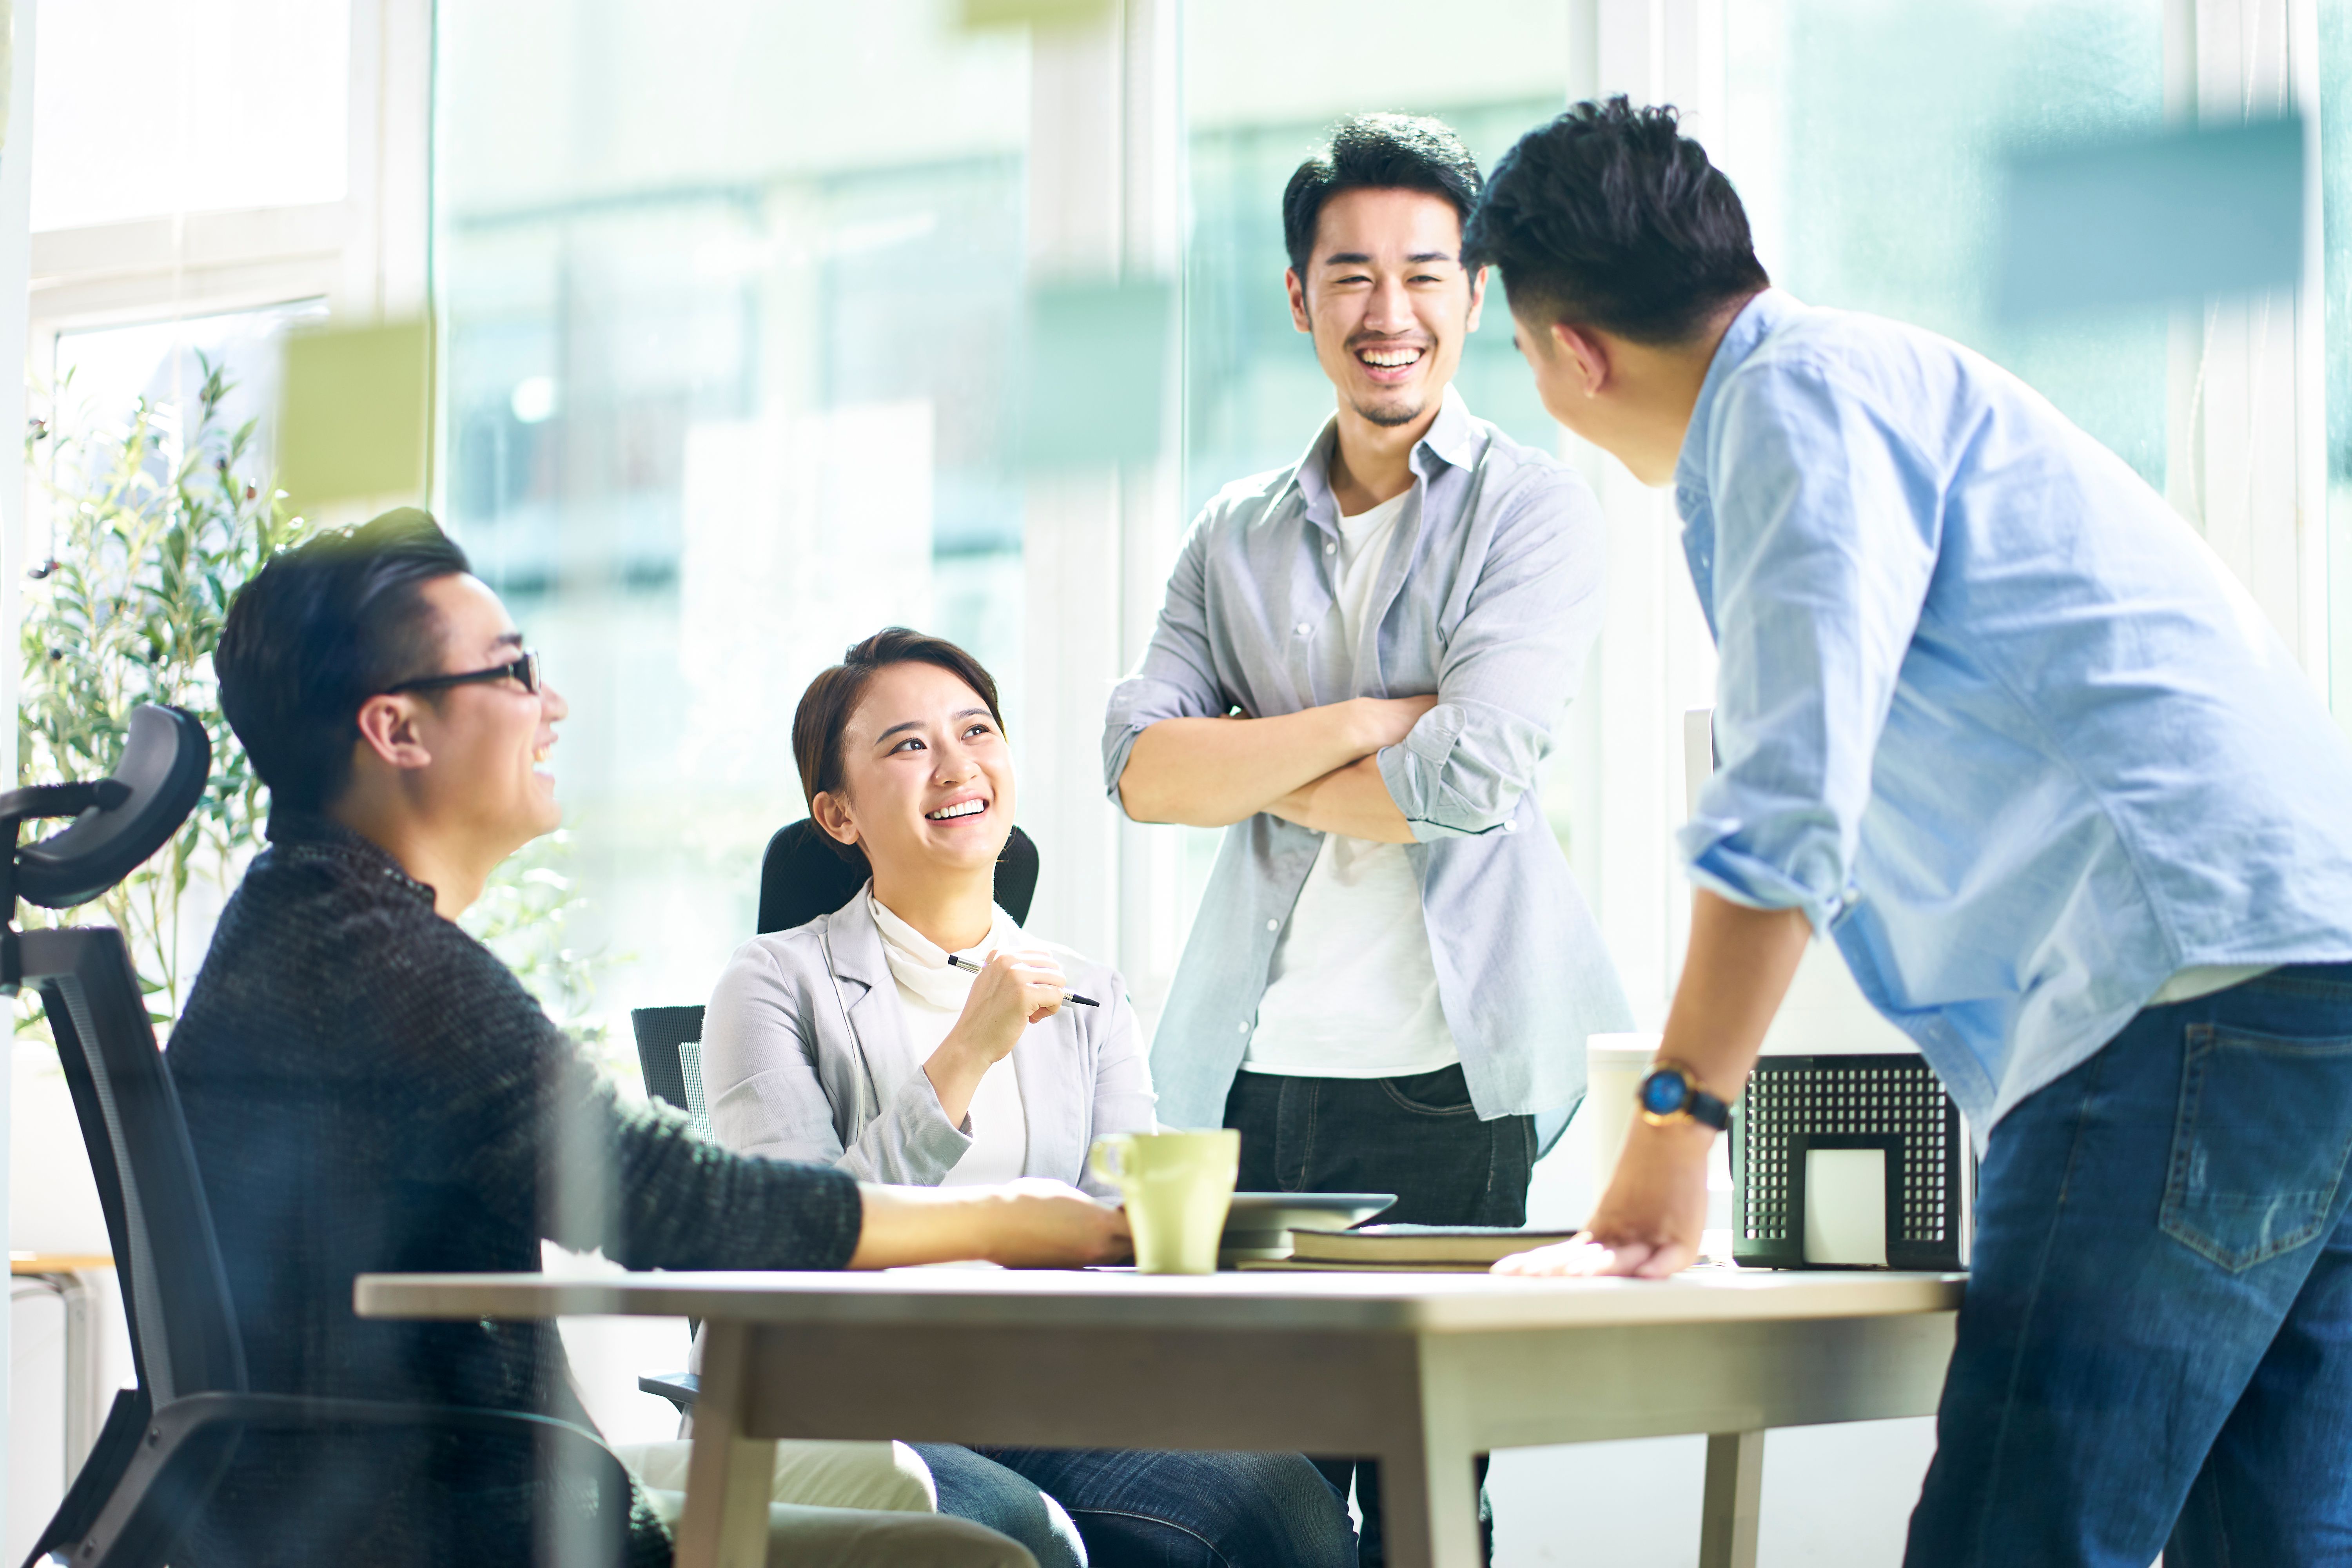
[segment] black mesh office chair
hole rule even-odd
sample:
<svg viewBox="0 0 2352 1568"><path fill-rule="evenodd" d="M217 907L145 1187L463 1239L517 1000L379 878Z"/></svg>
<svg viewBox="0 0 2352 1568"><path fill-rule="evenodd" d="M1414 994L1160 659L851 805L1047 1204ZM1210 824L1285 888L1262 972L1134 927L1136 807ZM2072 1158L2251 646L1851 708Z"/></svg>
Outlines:
<svg viewBox="0 0 2352 1568"><path fill-rule="evenodd" d="M650 1096L683 1110L690 1110L679 1047L700 1041L704 1014L703 1005L635 1008L630 1016L646 1088Z"/></svg>
<svg viewBox="0 0 2352 1568"><path fill-rule="evenodd" d="M763 853L757 931L761 934L790 929L845 906L868 878L865 868L841 858L811 819L804 818L777 830ZM1026 923L1039 876L1038 852L1032 839L1017 826L1013 827L994 873L994 900L1018 922Z"/></svg>
<svg viewBox="0 0 2352 1568"><path fill-rule="evenodd" d="M757 931L761 934L790 929L844 907L866 881L866 873L830 849L812 821L803 818L775 832L763 853ZM700 1042L704 1007L695 1005L635 1008L630 1016L647 1094L682 1110L691 1110L679 1047ZM994 900L1018 921L1026 921L1040 872L1035 844L1016 825L1011 832L994 877Z"/></svg>
<svg viewBox="0 0 2352 1568"><path fill-rule="evenodd" d="M238 1325L179 1102L121 935L112 928L16 931L16 899L56 909L87 903L142 863L176 832L204 789L211 755L203 725L182 710L148 705L134 710L121 762L109 779L16 790L0 796L0 830L11 853L0 858L0 990L37 987L51 1026L93 1167L125 1306L138 1386L121 1392L88 1458L26 1561L89 1568L157 1568L216 1483L247 1427L331 1431L388 1426L485 1429L539 1436L594 1481L605 1518L626 1519L629 1482L616 1458L589 1431L525 1413L250 1393ZM70 826L38 844L14 847L24 820L72 816Z"/></svg>

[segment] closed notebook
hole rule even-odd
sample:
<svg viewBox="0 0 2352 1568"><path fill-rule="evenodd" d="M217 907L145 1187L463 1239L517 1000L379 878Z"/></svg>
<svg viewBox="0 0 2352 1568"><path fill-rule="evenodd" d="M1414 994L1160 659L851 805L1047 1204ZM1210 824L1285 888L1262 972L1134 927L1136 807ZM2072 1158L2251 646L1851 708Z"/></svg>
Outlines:
<svg viewBox="0 0 2352 1568"><path fill-rule="evenodd" d="M1483 1269L1505 1257L1570 1238L1577 1230L1387 1225L1335 1232L1293 1230L1291 1258L1282 1261L1291 1268L1371 1268L1471 1271Z"/></svg>

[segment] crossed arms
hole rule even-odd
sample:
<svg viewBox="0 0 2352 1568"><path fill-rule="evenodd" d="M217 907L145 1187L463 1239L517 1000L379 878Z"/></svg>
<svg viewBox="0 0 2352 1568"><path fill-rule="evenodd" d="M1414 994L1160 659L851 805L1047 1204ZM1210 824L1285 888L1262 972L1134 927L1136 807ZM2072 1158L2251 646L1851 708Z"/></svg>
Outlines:
<svg viewBox="0 0 2352 1568"><path fill-rule="evenodd" d="M1263 811L1317 831L1390 843L1410 843L1414 836L1379 771L1376 752L1400 742L1438 699L1423 696L1400 699L1359 698L1263 719L1177 717L1153 722L1138 736L1118 784L1121 805L1134 820L1221 827Z"/></svg>
<svg viewBox="0 0 2352 1568"><path fill-rule="evenodd" d="M1601 620L1603 534L1571 476L1545 472L1486 500L1498 516L1472 520L1468 572L1418 612L1438 616L1441 634L1435 695L1351 699L1261 718L1223 718L1236 700L1256 707L1252 692L1296 690L1280 673L1283 637L1248 625L1267 614L1257 587L1282 569L1279 558L1252 561L1249 532L1213 510L1194 526L1180 553L1155 634L1138 668L1111 696L1104 744L1107 785L1130 819L1220 827L1264 812L1317 831L1398 844L1505 831L1538 770ZM1286 633L1289 616L1271 616Z"/></svg>

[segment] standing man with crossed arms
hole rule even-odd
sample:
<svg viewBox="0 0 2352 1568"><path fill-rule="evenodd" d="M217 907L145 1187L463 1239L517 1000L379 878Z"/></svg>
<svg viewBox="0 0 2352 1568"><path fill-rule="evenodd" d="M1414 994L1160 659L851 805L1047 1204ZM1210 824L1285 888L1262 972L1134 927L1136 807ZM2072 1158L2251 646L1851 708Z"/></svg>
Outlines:
<svg viewBox="0 0 2352 1568"><path fill-rule="evenodd" d="M1506 1261L1500 1271L1668 1274L1693 1260L1705 1216L1706 1157L1811 935L1834 940L1865 995L1910 1034L1969 1119L1982 1154L1971 1272L1906 1564L2126 1568L2343 1563L2352 1549L2352 751L2252 598L2158 493L2010 374L1957 345L1903 324L1806 305L1768 285L1737 195L1666 110L1618 100L1575 107L1507 154L1469 227L1470 254L1500 268L1521 345L1548 408L1653 485L1674 484L1693 582L1720 647L1717 771L1681 840L1696 889L1688 954L1643 1110L1585 1237Z"/></svg>
<svg viewBox="0 0 2352 1568"><path fill-rule="evenodd" d="M1150 648L1110 700L1103 750L1109 794L1134 820L1229 827L1151 1049L1167 1125L1240 1129L1244 1190L1395 1192L1398 1222L1521 1226L1541 1112L1562 1123L1582 1094L1585 1035L1631 1026L1615 976L1534 786L1601 620L1605 535L1596 501L1574 471L1471 416L1449 384L1484 303L1484 277L1460 261L1461 226L1481 179L1457 136L1435 121L1375 114L1346 121L1292 177L1284 202L1290 308L1337 392L1337 411L1297 465L1232 484L1207 506L1186 537ZM1359 1475L1367 1526L1377 1531L1377 1496Z"/></svg>

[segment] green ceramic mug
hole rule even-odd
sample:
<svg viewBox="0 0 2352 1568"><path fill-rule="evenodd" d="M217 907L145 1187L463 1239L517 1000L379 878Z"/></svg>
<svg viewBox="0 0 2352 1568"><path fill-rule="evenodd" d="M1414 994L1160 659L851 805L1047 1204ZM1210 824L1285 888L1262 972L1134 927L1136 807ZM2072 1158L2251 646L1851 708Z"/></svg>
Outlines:
<svg viewBox="0 0 2352 1568"><path fill-rule="evenodd" d="M1124 1196L1139 1272L1211 1275L1216 1270L1220 1239L1237 1180L1240 1142L1239 1131L1228 1130L1111 1134L1097 1140L1089 1154L1093 1170L1103 1179L1117 1186Z"/></svg>

